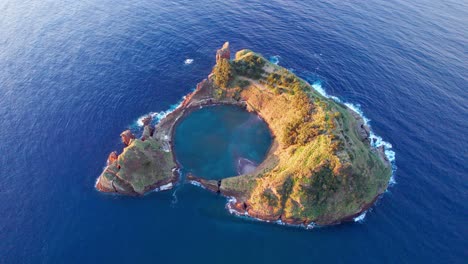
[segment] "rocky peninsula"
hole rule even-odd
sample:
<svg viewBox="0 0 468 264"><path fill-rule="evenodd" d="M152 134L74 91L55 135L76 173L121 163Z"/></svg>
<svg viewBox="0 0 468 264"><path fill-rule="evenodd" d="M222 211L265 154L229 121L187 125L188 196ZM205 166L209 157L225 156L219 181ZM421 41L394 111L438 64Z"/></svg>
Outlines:
<svg viewBox="0 0 468 264"><path fill-rule="evenodd" d="M212 191L231 198L227 205L231 212L241 215L246 215L266 221L280 221L289 224L306 226L310 224L329 225L351 220L369 208L386 189L392 172L390 163L384 153L384 147L372 148L369 136L371 132L360 115L343 104L320 95L309 84L286 69L271 63L259 54L246 49L237 52L232 60L227 41L216 53L216 63L211 74L196 86L195 91L186 96L180 106L162 119L155 127L151 127L151 118L145 118L142 136L138 138L127 130L120 135L125 146L121 154L114 152L110 154L105 168L95 184L99 191L141 196L148 191L170 189L179 179L177 170L179 166L173 151L173 131L177 122L194 110L204 106L220 104L236 105L259 115L268 125L274 138L272 145L264 161L255 168L250 168L244 174L217 180L204 179L202 175L188 175L187 179Z"/></svg>

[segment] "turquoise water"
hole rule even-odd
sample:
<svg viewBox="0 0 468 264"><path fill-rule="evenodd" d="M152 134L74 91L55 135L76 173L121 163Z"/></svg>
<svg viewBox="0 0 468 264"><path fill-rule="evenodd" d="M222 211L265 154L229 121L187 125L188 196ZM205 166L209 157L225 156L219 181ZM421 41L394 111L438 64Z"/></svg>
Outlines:
<svg viewBox="0 0 468 264"><path fill-rule="evenodd" d="M178 161L185 172L190 172L197 176L212 179L218 179L240 174L239 160L241 164L249 163L253 164L259 164L265 157L272 141L272 136L266 123L255 114L248 112L240 107L227 105L218 105L216 106L205 107L191 113L178 123L175 128L174 143L174 150Z"/></svg>
<svg viewBox="0 0 468 264"><path fill-rule="evenodd" d="M2 0L0 7L0 263L288 263L466 263L468 258L468 26L468 2L457 0L284 1L178 0L133 0L129 1L87 0L82 1ZM119 135L123 130L136 126L138 118L152 112L162 113L178 102L209 74L215 62L215 52L225 41L230 41L232 51L249 48L293 71L333 96L360 106L375 133L392 144L396 155L395 183L367 214L364 221L308 230L254 221L230 215L225 208L226 199L195 186L182 183L172 190L135 197L102 194L95 190L94 185L105 164L109 152L123 148Z"/></svg>

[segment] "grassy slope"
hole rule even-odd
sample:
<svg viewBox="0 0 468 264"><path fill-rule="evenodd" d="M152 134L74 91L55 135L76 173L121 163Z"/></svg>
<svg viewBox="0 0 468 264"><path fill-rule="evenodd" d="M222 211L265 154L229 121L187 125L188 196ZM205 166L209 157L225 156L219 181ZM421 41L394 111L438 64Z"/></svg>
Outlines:
<svg viewBox="0 0 468 264"><path fill-rule="evenodd" d="M266 218L277 218L281 216L285 220L328 223L346 216L359 212L362 206L370 202L386 188L391 172L365 142L362 142L355 128L357 124L356 120L345 107L320 95L305 82L281 67L269 63L259 55L248 50L244 50L236 53L236 58L232 63L235 71L242 61L260 65L264 72L259 79L252 72L236 71L230 86L214 93L228 97L241 94L239 99L245 100L249 108L258 112L267 122L275 137L275 144L268 159L251 175L244 175L223 180L221 188L225 191L242 193L250 206L249 213ZM288 143L284 140L287 136L286 127L292 120L304 127L313 129L316 134L304 143ZM272 81L267 78L272 73L276 73L287 81ZM300 94L307 94L309 109L301 100ZM250 84L239 88L240 80L248 80ZM298 134L307 135L303 128ZM255 65L252 69L259 70Z"/></svg>
<svg viewBox="0 0 468 264"><path fill-rule="evenodd" d="M123 185L128 189L130 187L136 193L142 194L149 190L154 185L160 182L168 181L173 177L172 170L175 166L171 152L166 152L162 150L157 140L152 138L149 138L144 141L137 139L133 140L131 144L125 148L122 154L120 154L117 161L110 165L112 171L116 171L116 174L119 179L115 183ZM115 178L114 174L105 171L102 175L110 180L114 180Z"/></svg>

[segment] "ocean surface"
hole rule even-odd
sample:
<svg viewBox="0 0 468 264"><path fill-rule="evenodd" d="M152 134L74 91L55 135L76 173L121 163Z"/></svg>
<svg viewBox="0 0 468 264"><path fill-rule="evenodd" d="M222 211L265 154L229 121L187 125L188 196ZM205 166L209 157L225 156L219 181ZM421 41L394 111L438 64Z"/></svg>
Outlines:
<svg viewBox="0 0 468 264"><path fill-rule="evenodd" d="M378 263L466 263L468 256L468 2L455 0L281 1L180 1L136 0L128 1L86 0L80 1L2 0L0 7L0 263ZM391 145L395 155L394 183L366 216L358 222L308 230L254 221L233 216L224 208L226 199L189 184L178 185L174 190L137 197L126 197L99 193L94 188L95 180L102 170L109 152L122 149L119 133L128 128L137 130L142 116L152 112L158 118L175 105L209 73L215 62L215 52L226 41L230 41L232 50L251 48L313 83L315 88L359 108L369 121L375 134Z"/></svg>
<svg viewBox="0 0 468 264"><path fill-rule="evenodd" d="M266 123L255 114L250 113L239 107L227 105L218 105L198 109L190 113L175 125L174 141L174 153L181 167L182 175L182 180L187 173L208 179L219 179L244 174L246 167L254 168L263 161L272 143L272 136Z"/></svg>

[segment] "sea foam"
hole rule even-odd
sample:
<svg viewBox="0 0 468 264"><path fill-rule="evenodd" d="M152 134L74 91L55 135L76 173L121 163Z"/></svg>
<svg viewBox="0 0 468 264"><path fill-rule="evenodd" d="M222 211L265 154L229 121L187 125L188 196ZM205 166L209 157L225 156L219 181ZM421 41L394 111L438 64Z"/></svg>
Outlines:
<svg viewBox="0 0 468 264"><path fill-rule="evenodd" d="M395 162L395 152L393 151L391 143L385 141L379 136L374 133L371 128L370 124L371 120L366 117L361 109L360 105L342 101L342 100L335 96L329 95L323 87L321 81L316 81L311 84L312 88L323 96L327 98L333 99L334 101L345 104L349 108L357 113L362 117L364 122L370 129L370 133L369 138L370 138L371 146L375 148L383 146L385 155L390 162L392 167L392 174L389 180L389 187L397 183L394 177L397 168ZM354 222L360 222L364 221L367 211L354 218Z"/></svg>
<svg viewBox="0 0 468 264"><path fill-rule="evenodd" d="M383 140L380 136L376 135L371 129L369 139L370 137L371 146L375 148L382 146L384 146L386 156L390 162L392 166L392 170L393 172L391 178L389 182L391 185L396 183L393 176L396 169L395 162L395 153L392 149L392 144ZM371 120L366 117L361 109L360 105L342 101L342 100L335 96L329 95L323 87L321 81L315 81L311 86L319 93L323 96L332 99L337 102L342 103L352 110L357 113L362 117L365 124L370 128L371 128L370 124Z"/></svg>
<svg viewBox="0 0 468 264"><path fill-rule="evenodd" d="M392 174L389 183L390 186L396 184L394 177L394 174L396 170L395 159L395 153L392 149L392 145L388 142L384 141L381 137L377 135L371 130L370 133L370 140L373 147L377 147L384 146L385 154L392 166ZM344 104L357 113L363 118L365 124L371 129L370 120L363 113L359 104L353 104L348 102L344 102L336 96L329 95L323 87L321 81L314 81L311 85L315 91L325 97ZM152 124L158 124L162 119L175 110L180 106L187 96L185 96L176 104L171 105L168 110L159 112L151 112L138 118L136 125L141 128L143 125L143 119L149 115L153 118ZM229 212L234 215L247 217L259 221L265 222L263 220L251 217L247 212L240 214L230 206L237 201L234 197L228 197L228 201L226 206ZM353 220L356 222L362 222L366 216L367 210ZM277 65L279 62L279 56L273 56L269 58L271 62ZM307 229L311 229L317 227L317 225L313 223L306 226L302 225L300 226ZM189 181L190 184L203 188L205 188L203 185L195 181ZM284 223L279 219L276 224L284 225ZM194 61L188 58L186 62L192 63Z"/></svg>
<svg viewBox="0 0 468 264"><path fill-rule="evenodd" d="M274 64L276 65L280 64L279 63L280 56L278 55L273 56L269 57L269 61Z"/></svg>
<svg viewBox="0 0 468 264"><path fill-rule="evenodd" d="M294 227L308 229L312 229L319 226L312 222L308 225L300 224L294 225L296 224L288 224L279 219L275 221L264 220L259 218L254 217L248 214L248 212L241 213L233 208L232 205L236 203L237 201L235 197L227 196L227 200L226 207L230 214L240 217L244 219L261 222L272 223L279 225L291 227Z"/></svg>
<svg viewBox="0 0 468 264"><path fill-rule="evenodd" d="M155 125L159 123L162 119L175 110L179 107L180 107L184 100L185 100L186 96L184 96L179 102L170 106L168 110L164 111L156 112L151 112L147 114L140 116L137 120L135 124L138 127L143 127L143 121L148 115L152 117L152 124Z"/></svg>
<svg viewBox="0 0 468 264"><path fill-rule="evenodd" d="M364 221L367 211L364 211L363 213L358 216L354 218L354 222L360 222L360 223Z"/></svg>

